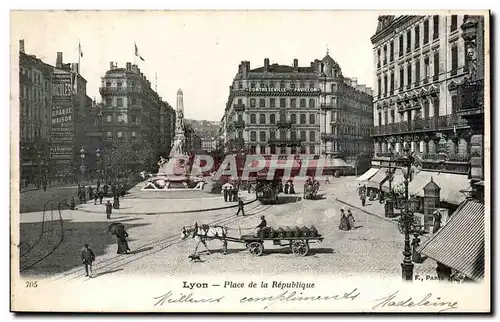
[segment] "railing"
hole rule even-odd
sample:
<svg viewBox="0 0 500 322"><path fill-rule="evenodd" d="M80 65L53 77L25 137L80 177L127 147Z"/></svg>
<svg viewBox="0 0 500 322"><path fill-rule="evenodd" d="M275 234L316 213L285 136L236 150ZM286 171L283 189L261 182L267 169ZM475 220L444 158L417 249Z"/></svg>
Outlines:
<svg viewBox="0 0 500 322"><path fill-rule="evenodd" d="M270 139L268 140L268 144L281 145L299 145L301 144L301 140L297 139L282 138L284 139L278 138L280 139Z"/></svg>
<svg viewBox="0 0 500 322"><path fill-rule="evenodd" d="M119 87L115 86L112 86L108 87L100 87L99 90L100 94L104 94L122 92L140 92L142 91L141 88L137 87L127 86L123 86Z"/></svg>
<svg viewBox="0 0 500 322"><path fill-rule="evenodd" d="M321 109L331 109L335 108L334 104L332 103L321 103L320 105Z"/></svg>
<svg viewBox="0 0 500 322"><path fill-rule="evenodd" d="M426 154L422 154L422 159L424 162L427 161L439 161L458 162L463 162L467 163L471 161L470 160L471 156L468 154L448 154L424 153Z"/></svg>
<svg viewBox="0 0 500 322"><path fill-rule="evenodd" d="M433 117L425 119L420 119L414 120L410 122L402 122L373 127L371 131L371 136L386 135L391 135L405 133L428 131L434 131L447 129L451 129L454 127L462 127L468 125L466 120L455 114L451 115L446 115L437 117Z"/></svg>
<svg viewBox="0 0 500 322"><path fill-rule="evenodd" d="M277 127L280 128L290 128L292 123L291 121L278 121L277 123Z"/></svg>
<svg viewBox="0 0 500 322"><path fill-rule="evenodd" d="M321 133L321 140L325 140L328 141L333 140L337 140L341 138L340 135L335 134L331 133Z"/></svg>
<svg viewBox="0 0 500 322"><path fill-rule="evenodd" d="M240 128L245 126L245 122L241 120L236 120L238 121L234 121L234 127L236 128Z"/></svg>

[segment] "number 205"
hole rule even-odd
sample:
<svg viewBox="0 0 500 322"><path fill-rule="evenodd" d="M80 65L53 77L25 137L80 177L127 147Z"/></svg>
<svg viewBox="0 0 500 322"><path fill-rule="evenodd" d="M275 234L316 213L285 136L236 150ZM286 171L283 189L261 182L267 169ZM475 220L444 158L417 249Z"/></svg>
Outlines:
<svg viewBox="0 0 500 322"><path fill-rule="evenodd" d="M37 286L37 281L25 281L26 284L25 285L26 288L37 288L38 284Z"/></svg>

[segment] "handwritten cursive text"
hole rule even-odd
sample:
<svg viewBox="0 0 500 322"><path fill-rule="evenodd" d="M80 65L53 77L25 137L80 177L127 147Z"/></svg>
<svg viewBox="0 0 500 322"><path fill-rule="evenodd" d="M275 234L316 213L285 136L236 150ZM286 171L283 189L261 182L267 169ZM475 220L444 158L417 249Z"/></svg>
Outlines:
<svg viewBox="0 0 500 322"><path fill-rule="evenodd" d="M172 293L172 291L168 291L168 292L162 295L153 298L157 301L153 306L161 306L166 303L170 304L173 303L188 303L192 304L201 303L220 303L224 296L216 298L195 298L193 293L185 294L180 293L180 296L177 296Z"/></svg>
<svg viewBox="0 0 500 322"><path fill-rule="evenodd" d="M371 309L377 309L389 307L404 307L408 308L419 307L438 307L440 308L439 312L456 309L458 308L458 302L448 301L444 301L439 297L433 298L433 293L428 293L426 296L419 300L419 299L414 300L412 297L404 299L398 298L399 290L387 296L374 301L378 303Z"/></svg>

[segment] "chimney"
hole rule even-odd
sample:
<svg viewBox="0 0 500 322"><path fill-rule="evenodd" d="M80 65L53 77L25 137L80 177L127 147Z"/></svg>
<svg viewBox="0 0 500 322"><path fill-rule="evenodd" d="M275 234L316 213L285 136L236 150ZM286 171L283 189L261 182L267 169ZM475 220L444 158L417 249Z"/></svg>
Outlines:
<svg viewBox="0 0 500 322"><path fill-rule="evenodd" d="M298 59L294 59L293 62L293 67L297 69L298 67Z"/></svg>
<svg viewBox="0 0 500 322"><path fill-rule="evenodd" d="M264 60L264 70L267 71L268 71L269 67L269 60L270 59L266 58Z"/></svg>
<svg viewBox="0 0 500 322"><path fill-rule="evenodd" d="M134 63L131 67L132 71L137 73L137 65L135 64Z"/></svg>
<svg viewBox="0 0 500 322"><path fill-rule="evenodd" d="M61 52L57 52L56 68L62 69L63 65L63 53Z"/></svg>
<svg viewBox="0 0 500 322"><path fill-rule="evenodd" d="M24 39L20 39L22 40L19 40L19 51L23 53L25 53Z"/></svg>
<svg viewBox="0 0 500 322"><path fill-rule="evenodd" d="M126 69L127 71L131 71L131 64L132 63L128 62L126 64Z"/></svg>

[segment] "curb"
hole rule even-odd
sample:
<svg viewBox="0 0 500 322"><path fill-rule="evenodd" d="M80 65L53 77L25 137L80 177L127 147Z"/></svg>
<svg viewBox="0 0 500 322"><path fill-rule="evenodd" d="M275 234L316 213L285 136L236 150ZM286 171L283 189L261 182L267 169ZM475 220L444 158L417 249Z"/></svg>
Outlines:
<svg viewBox="0 0 500 322"><path fill-rule="evenodd" d="M227 209L235 208L239 206L237 204L235 205L220 207L206 209L188 210L178 211L164 212L142 213L134 212L136 213L127 213L123 212L117 213L115 214L122 215L163 215L174 214L191 213L195 213L211 211ZM258 200L256 199L252 199L252 200L243 202L245 206L256 201ZM87 209L80 209L80 208L76 210L79 211L90 213L95 213L95 211L85 210Z"/></svg>

